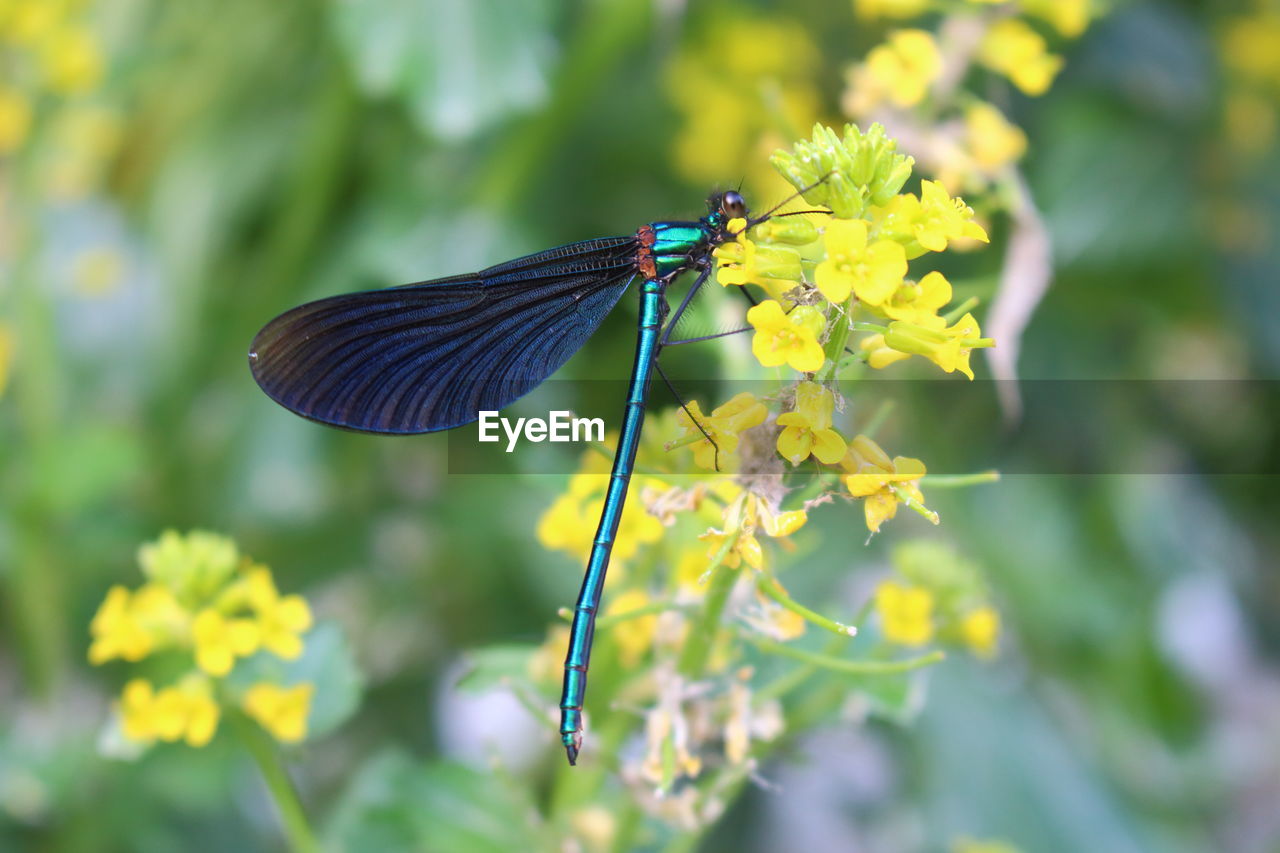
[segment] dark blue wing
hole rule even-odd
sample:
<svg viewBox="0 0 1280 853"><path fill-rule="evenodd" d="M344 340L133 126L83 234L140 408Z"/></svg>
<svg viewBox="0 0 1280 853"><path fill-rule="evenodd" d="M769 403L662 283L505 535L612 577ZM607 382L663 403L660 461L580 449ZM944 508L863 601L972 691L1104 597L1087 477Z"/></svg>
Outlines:
<svg viewBox="0 0 1280 853"><path fill-rule="evenodd" d="M255 338L248 358L255 380L272 399L301 416L330 425L366 432L409 434L447 429L475 421L480 410L499 410L534 388L570 358L589 338L635 276L635 240L631 236L574 243L493 267L476 274L327 298L292 309L268 323Z"/></svg>

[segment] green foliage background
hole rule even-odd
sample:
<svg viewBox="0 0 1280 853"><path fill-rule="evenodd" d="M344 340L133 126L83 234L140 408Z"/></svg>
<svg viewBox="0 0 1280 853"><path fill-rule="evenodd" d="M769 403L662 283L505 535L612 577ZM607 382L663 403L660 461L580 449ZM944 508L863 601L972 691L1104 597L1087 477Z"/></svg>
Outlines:
<svg viewBox="0 0 1280 853"><path fill-rule="evenodd" d="M21 338L0 423L0 848L60 851L276 849L274 818L250 763L224 738L205 749L159 748L135 764L100 757L96 740L124 671L87 667L87 624L109 584L136 580L135 548L167 527L223 530L347 631L368 684L356 718L293 755L306 801L335 842L353 850L392 849L406 838L433 838L438 850L522 849L511 820L542 794L502 783L479 762L456 764L441 721L464 649L538 637L578 590L578 569L535 545L532 525L563 477L447 477L444 436L394 440L324 430L282 412L256 389L245 366L246 345L265 320L305 299L478 268L537 248L698 213L707 187L690 185L671 166L680 120L664 90L664 70L680 41L736 13L737 4L414 0L126 2L95 11L112 62L100 99L124 115L123 143L104 168L102 189L76 201L45 197L34 178L39 147L14 162L4 226L21 246L0 272L0 310ZM748 791L704 849L937 849L958 836L1000 837L1030 850L1267 850L1280 843L1280 759L1275 476L1280 427L1273 382L1280 367L1280 263L1274 238L1280 189L1275 149L1245 164L1222 143L1221 110L1227 92L1213 35L1234 6L1163 1L1121 3L1067 51L1067 70L1047 96L1010 105L1031 140L1025 173L1054 238L1057 279L1025 336L1021 372L1030 379L1247 379L1206 412L1194 384L1161 386L1162 410L1080 411L1090 401L1062 401L1063 433L1024 450L1023 469L1063 471L1062 459L1083 447L1110 476L1020 475L979 491L936 492L929 503L988 572L1006 623L1005 654L992 665L952 659L934 673L925 709L913 726L827 729L766 775L781 791ZM857 554L834 518L796 591L814 602L839 593L851 569L880 561L891 533ZM844 2L779 3L840 63L862 55L883 30L859 26ZM624 306L563 377L615 378L631 363L633 309ZM72 270L77 254L105 246L123 258L119 283L99 296L77 292ZM940 429L928 445L902 449L928 460L955 439ZM832 101L840 83L834 60L818 79ZM750 164L725 162L723 182L734 185ZM714 367L714 346L695 357Z"/></svg>

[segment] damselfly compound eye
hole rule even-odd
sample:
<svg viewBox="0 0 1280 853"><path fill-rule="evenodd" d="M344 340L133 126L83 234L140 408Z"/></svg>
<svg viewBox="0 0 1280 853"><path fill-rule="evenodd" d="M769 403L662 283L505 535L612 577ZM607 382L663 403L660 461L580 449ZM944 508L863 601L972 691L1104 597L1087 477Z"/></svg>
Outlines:
<svg viewBox="0 0 1280 853"><path fill-rule="evenodd" d="M721 198L720 207L722 213L730 219L747 217L747 206L741 194L736 191L731 190L724 193Z"/></svg>

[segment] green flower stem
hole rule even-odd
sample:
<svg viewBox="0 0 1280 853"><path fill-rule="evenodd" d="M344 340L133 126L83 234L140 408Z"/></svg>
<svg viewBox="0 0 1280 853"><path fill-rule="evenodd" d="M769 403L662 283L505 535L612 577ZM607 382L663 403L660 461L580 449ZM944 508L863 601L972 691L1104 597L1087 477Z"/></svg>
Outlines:
<svg viewBox="0 0 1280 853"><path fill-rule="evenodd" d="M862 321L857 321L849 324L851 331L868 332L883 334L888 332L889 328L885 325Z"/></svg>
<svg viewBox="0 0 1280 853"><path fill-rule="evenodd" d="M753 692L753 702L758 706L770 700L780 699L803 684L819 671L820 667L812 663L805 663L787 672L761 688ZM835 636L830 638L823 648L823 655L834 655L851 638Z"/></svg>
<svg viewBox="0 0 1280 853"><path fill-rule="evenodd" d="M606 630L618 624L640 617L672 611L677 611L689 613L695 610L695 606L671 602L656 602L621 613L613 614L596 618L596 630Z"/></svg>
<svg viewBox="0 0 1280 853"><path fill-rule="evenodd" d="M283 828L291 849L297 853L319 853L320 847L311 828L295 788L281 760L276 746L257 725L242 715L233 714L234 729L239 739L257 763L267 788L279 812Z"/></svg>
<svg viewBox="0 0 1280 853"><path fill-rule="evenodd" d="M951 325L981 303L977 296L970 296L944 315L943 318L947 325Z"/></svg>
<svg viewBox="0 0 1280 853"><path fill-rule="evenodd" d="M896 402L890 398L882 402L873 413L859 433L873 440L875 435L883 425L896 407Z"/></svg>
<svg viewBox="0 0 1280 853"><path fill-rule="evenodd" d="M819 381L826 381L835 378L835 373L844 353L845 347L851 331L854 326L859 325L849 319L857 302L856 296L851 294L837 315L837 319L824 348L825 362L818 375Z"/></svg>
<svg viewBox="0 0 1280 853"><path fill-rule="evenodd" d="M999 470L991 469L991 470L961 475L926 475L921 478L921 485L931 488L960 488L997 482L1002 478Z"/></svg>
<svg viewBox="0 0 1280 853"><path fill-rule="evenodd" d="M700 619L693 625L680 656L677 666L679 673L688 679L695 680L703 675L720 623L722 614L730 593L739 575L738 571L721 564L736 543L738 535L728 536L713 558L709 585Z"/></svg>
<svg viewBox="0 0 1280 853"><path fill-rule="evenodd" d="M790 598L776 579L771 576L762 573L757 576L756 585L760 592L787 610L800 616L807 621L819 627L844 637L856 636L857 630L855 626L842 623L824 616L802 605Z"/></svg>
<svg viewBox="0 0 1280 853"><path fill-rule="evenodd" d="M929 509L900 486L891 484L889 488L898 500L928 520L935 525L940 524L940 519L938 513Z"/></svg>
<svg viewBox="0 0 1280 853"><path fill-rule="evenodd" d="M886 675L903 673L926 667L942 661L945 657L943 651L935 651L909 659L894 661L862 660L850 660L797 648L781 643L753 636L749 641L764 653L788 657L830 670L855 675Z"/></svg>

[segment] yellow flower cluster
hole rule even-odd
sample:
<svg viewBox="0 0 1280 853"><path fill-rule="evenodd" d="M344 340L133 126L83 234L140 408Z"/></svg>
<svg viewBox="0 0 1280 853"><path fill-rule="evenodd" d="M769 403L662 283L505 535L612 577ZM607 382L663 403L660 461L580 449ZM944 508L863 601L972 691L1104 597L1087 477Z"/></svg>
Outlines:
<svg viewBox="0 0 1280 853"><path fill-rule="evenodd" d="M1024 155L1026 148L1026 135L997 108L961 86L966 76L966 64L971 62L1006 79L1023 94L1039 97L1051 87L1064 62L1061 56L1051 52L1045 30L1067 39L1080 37L1096 13L1092 0L970 0L944 8L946 19L937 32L977 32L973 48L965 48L972 37L944 39L942 43L930 32L919 28L892 29L864 60L848 67L840 106L850 119L871 121L887 111L898 111L897 122L911 128L913 147L941 183L952 190L982 194ZM939 5L917 0L855 0L855 8L862 18L904 21L941 10ZM1006 203L1000 195L991 196L992 206ZM963 23L962 27L947 27L950 19Z"/></svg>
<svg viewBox="0 0 1280 853"><path fill-rule="evenodd" d="M819 114L819 93L813 77L821 55L802 26L784 19L745 15L736 9L714 18L676 53L667 69L666 88L683 121L675 142L675 162L682 175L700 183L724 179L725 172L746 174L746 183L758 193L784 188L770 169L760 167L769 151L783 143L790 128L808 126Z"/></svg>
<svg viewBox="0 0 1280 853"><path fill-rule="evenodd" d="M874 605L884 640L899 645L917 648L939 640L964 647L977 657L990 659L996 653L1000 631L999 614L987 600L978 569L946 548L930 542L909 542L894 550L893 559L897 575L880 583L875 590Z"/></svg>
<svg viewBox="0 0 1280 853"><path fill-rule="evenodd" d="M240 660L263 650L288 661L298 658L304 650L303 634L312 627L311 609L300 595L281 595L268 568L241 556L233 540L200 530L184 535L168 530L156 541L140 548L139 559L146 581L134 591L119 585L111 587L90 624L92 640L87 656L93 665L117 659L135 663L158 652L173 651L189 656L193 668L170 686L158 688L142 677L127 684L119 704L123 731L130 739L142 742L184 740L192 746L203 746L214 734L223 705L238 698L226 695L225 681ZM305 737L312 685L304 684L285 687L264 682L250 686L238 700L241 707L281 741L297 741Z"/></svg>
<svg viewBox="0 0 1280 853"><path fill-rule="evenodd" d="M24 147L31 133L34 100L43 92L64 97L83 95L95 89L103 78L105 67L102 45L88 25L87 4L55 0L0 0L0 63L6 68L4 81L0 81L0 157Z"/></svg>
<svg viewBox="0 0 1280 853"><path fill-rule="evenodd" d="M609 481L609 458L592 449L584 454L581 468L570 480L568 491L557 498L541 517L536 527L536 535L541 545L549 550L565 552L584 561L590 552ZM633 557L643 545L658 541L662 534L662 522L647 513L639 502L632 500L625 504L611 556L615 567ZM650 486L662 487L662 483L654 478L635 476L632 485L638 491ZM611 448L616 446L617 435L607 436L605 444ZM615 580L621 572L615 571L610 574L610 580Z"/></svg>
<svg viewBox="0 0 1280 853"><path fill-rule="evenodd" d="M842 139L826 128L815 127L814 143L800 143L795 154L774 160L800 190L816 168L800 171L795 166L809 161L808 145L820 144L835 151L838 145L851 152L871 151L871 167L849 181L840 195L829 189L808 200L851 212L828 220L821 233L818 262L804 256L792 237L779 229L751 240L739 219L729 225L739 232L732 252L716 252L721 284L759 285L769 292L779 279L741 261L768 252L774 260L771 269L787 268L790 288L784 296L763 301L748 312L747 319L755 331L751 349L766 368L785 364L800 372L818 373L833 354L825 351L821 342L834 336L828 326L838 327L856 314L889 322L859 324L873 333L859 342L866 362L877 369L916 354L925 357L949 373L959 371L973 379L969 361L971 350L995 344L981 336L980 326L971 313L953 319L941 313L951 299L951 285L941 273L932 270L918 279L907 279L910 261L961 243L988 241L984 229L974 221L974 212L961 199L951 197L939 181L922 180L920 194L884 192L883 186L900 186L909 174L910 162L882 146L883 130L877 124L865 135L850 127ZM849 154L849 163L866 161L868 156ZM803 274L806 267L812 268L812 286ZM813 304L815 300L828 303L826 311ZM845 204L841 194L857 200Z"/></svg>

